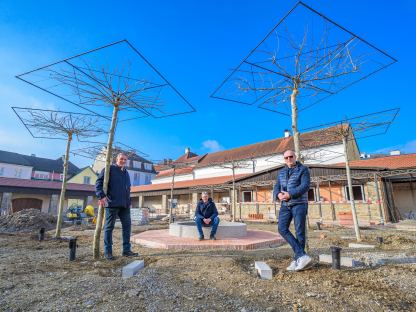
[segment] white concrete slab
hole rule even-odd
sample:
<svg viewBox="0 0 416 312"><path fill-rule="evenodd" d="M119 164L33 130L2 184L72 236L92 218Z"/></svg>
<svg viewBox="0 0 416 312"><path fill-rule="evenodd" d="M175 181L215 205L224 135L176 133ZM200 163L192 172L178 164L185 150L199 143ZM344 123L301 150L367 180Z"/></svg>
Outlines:
<svg viewBox="0 0 416 312"><path fill-rule="evenodd" d="M123 267L122 272L122 277L125 278L129 278L133 276L139 272L143 267L144 269L144 260L136 260Z"/></svg>
<svg viewBox="0 0 416 312"><path fill-rule="evenodd" d="M259 261L255 261L255 268L260 276L261 279L264 279L271 280L273 276L272 275L272 269L264 262Z"/></svg>

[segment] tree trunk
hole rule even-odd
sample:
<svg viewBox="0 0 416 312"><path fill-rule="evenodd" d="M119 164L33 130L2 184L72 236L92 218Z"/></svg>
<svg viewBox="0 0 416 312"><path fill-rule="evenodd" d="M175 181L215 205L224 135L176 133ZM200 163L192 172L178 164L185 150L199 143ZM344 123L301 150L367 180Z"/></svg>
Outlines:
<svg viewBox="0 0 416 312"><path fill-rule="evenodd" d="M297 97L299 93L299 92L296 86L295 86L291 94L291 108L292 126L292 130L294 146L296 156L297 160L301 161L300 145L300 141L298 129L298 116Z"/></svg>
<svg viewBox="0 0 416 312"><path fill-rule="evenodd" d="M347 177L349 194L352 213L357 242L360 242L361 240L359 225L356 210L353 191L351 173L349 163L347 145L347 137L344 135L342 139L343 143L344 150L345 162Z"/></svg>
<svg viewBox="0 0 416 312"><path fill-rule="evenodd" d="M171 188L170 200L169 217L169 223L173 223L173 195L175 179L176 168L173 165L173 172Z"/></svg>
<svg viewBox="0 0 416 312"><path fill-rule="evenodd" d="M55 237L60 239L61 235L61 231L63 215L63 210L65 201L65 197L67 182L68 163L69 161L69 154L72 138L72 133L68 133L67 143L63 169L63 176L61 190L59 203L58 210L58 217L57 221Z"/></svg>
<svg viewBox="0 0 416 312"><path fill-rule="evenodd" d="M117 117L119 109L117 102L113 107L113 111L111 124L108 137L107 150L106 158L104 179L103 186L103 190L106 195L107 193L109 179L110 167L112 160L112 146L114 138L115 131L115 127L117 123ZM99 259L100 255L100 239L102 227L104 211L104 207L101 205L99 205L97 218L93 244L93 253L94 259Z"/></svg>

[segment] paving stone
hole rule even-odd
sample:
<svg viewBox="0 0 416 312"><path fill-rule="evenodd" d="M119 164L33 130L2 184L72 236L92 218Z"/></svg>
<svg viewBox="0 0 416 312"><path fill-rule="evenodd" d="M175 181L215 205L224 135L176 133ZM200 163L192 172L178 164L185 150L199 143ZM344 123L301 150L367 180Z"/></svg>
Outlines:
<svg viewBox="0 0 416 312"><path fill-rule="evenodd" d="M136 260L123 267L122 272L122 277L125 278L129 278L135 275L140 270L143 268L144 268L144 260Z"/></svg>
<svg viewBox="0 0 416 312"><path fill-rule="evenodd" d="M342 257L340 258L341 262L341 266L350 267L356 267L363 266L363 263L360 261L356 260L351 257ZM322 254L320 255L319 256L319 262L325 263L332 264L332 255L326 254Z"/></svg>
<svg viewBox="0 0 416 312"><path fill-rule="evenodd" d="M259 261L255 261L255 267L260 276L261 279L266 279L271 280L272 278L272 269L264 262Z"/></svg>

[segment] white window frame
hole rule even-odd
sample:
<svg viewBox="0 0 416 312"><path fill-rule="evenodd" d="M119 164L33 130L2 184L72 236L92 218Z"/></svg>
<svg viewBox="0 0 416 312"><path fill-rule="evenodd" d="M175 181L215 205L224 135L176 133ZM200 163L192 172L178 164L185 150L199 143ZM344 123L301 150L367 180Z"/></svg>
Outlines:
<svg viewBox="0 0 416 312"><path fill-rule="evenodd" d="M144 166L145 164L145 169L148 170L152 170L152 164L150 163L145 163Z"/></svg>
<svg viewBox="0 0 416 312"><path fill-rule="evenodd" d="M253 202L253 192L251 191L242 191L242 195L241 193L242 196L241 201L244 203L248 203ZM250 193L251 201L245 201L244 196L245 193Z"/></svg>
<svg viewBox="0 0 416 312"><path fill-rule="evenodd" d="M89 176L83 176L83 184L91 184L91 177ZM86 177L88 181L86 183Z"/></svg>
<svg viewBox="0 0 416 312"><path fill-rule="evenodd" d="M139 161L133 160L133 168L139 168L140 170L141 166L141 162Z"/></svg>
<svg viewBox="0 0 416 312"><path fill-rule="evenodd" d="M308 191L309 193L309 190L313 190L314 195L314 199L313 202L317 202L317 192L315 187L310 187ZM308 202L309 200L309 194L308 196Z"/></svg>
<svg viewBox="0 0 416 312"><path fill-rule="evenodd" d="M364 186L362 185L352 185L352 188L356 187L360 187L361 188L362 198L363 199L354 199L354 201L360 201L365 202L366 200L366 198L364 190ZM348 185L345 185L344 187L345 199L348 203L349 202L352 200L348 199L348 196L346 195L350 194L348 192Z"/></svg>
<svg viewBox="0 0 416 312"><path fill-rule="evenodd" d="M3 176L4 175L4 171L5 167L0 167L0 176Z"/></svg>

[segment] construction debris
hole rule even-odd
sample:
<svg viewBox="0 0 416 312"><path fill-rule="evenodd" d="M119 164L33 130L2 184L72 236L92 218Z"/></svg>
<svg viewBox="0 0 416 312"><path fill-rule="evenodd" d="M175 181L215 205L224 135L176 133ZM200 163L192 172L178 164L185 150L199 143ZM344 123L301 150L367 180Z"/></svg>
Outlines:
<svg viewBox="0 0 416 312"><path fill-rule="evenodd" d="M15 232L38 232L42 227L47 231L55 228L56 222L56 217L50 214L44 213L37 209L25 209L20 211L13 214L9 215L0 216L0 232L6 233Z"/></svg>

